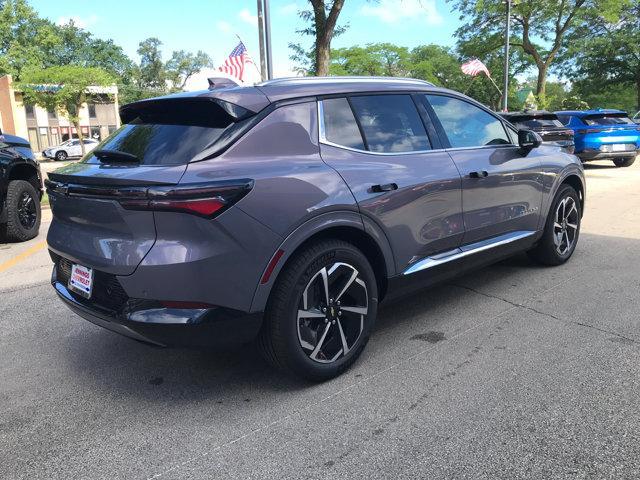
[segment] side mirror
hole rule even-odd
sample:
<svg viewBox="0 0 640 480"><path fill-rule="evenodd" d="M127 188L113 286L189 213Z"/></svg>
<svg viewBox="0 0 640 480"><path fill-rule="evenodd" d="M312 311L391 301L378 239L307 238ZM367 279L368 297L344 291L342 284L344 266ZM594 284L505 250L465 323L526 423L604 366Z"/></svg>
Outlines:
<svg viewBox="0 0 640 480"><path fill-rule="evenodd" d="M542 139L535 131L524 129L518 130L518 140L520 148L524 150L531 150L538 147L542 144Z"/></svg>

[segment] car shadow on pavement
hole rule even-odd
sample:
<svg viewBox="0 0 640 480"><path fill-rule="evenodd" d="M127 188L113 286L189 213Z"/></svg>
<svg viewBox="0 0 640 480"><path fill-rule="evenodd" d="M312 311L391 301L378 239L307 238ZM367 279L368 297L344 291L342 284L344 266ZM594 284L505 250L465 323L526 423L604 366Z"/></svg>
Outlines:
<svg viewBox="0 0 640 480"><path fill-rule="evenodd" d="M270 368L262 359L253 344L226 350L203 350L160 348L139 343L91 325L84 325L82 336L67 338L65 348L70 366L81 379L86 388L104 389L105 394L141 397L148 401L165 402L181 402L206 401L221 402L240 398L247 403L251 401L251 392L261 392L260 395L282 393L312 388L313 384L297 380ZM401 336L402 330L431 329L436 320L446 324L446 317L442 317L441 312L452 308L463 290L450 284L444 284L412 295L382 306L373 336L383 335ZM483 282L488 283L519 272L544 268L532 264L524 254L509 259L483 270L457 278L456 285L472 280L480 273L483 277ZM371 343L357 366L332 382L350 383L365 375L358 373L359 365L367 369L366 357L373 355ZM420 318L420 327L414 326L415 318Z"/></svg>

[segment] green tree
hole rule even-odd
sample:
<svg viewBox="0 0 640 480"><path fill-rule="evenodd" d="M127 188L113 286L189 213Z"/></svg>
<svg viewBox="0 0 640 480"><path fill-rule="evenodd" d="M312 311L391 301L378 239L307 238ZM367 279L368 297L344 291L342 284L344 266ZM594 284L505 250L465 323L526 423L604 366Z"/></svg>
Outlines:
<svg viewBox="0 0 640 480"><path fill-rule="evenodd" d="M573 79L580 82L582 93L601 95L612 88L623 95L631 89L635 89L635 102L627 104L627 108L640 110L640 0L632 0L622 3L622 10L619 16L612 18L600 12L591 12L580 27L575 30L569 38L569 48L564 56L562 65Z"/></svg>
<svg viewBox="0 0 640 480"><path fill-rule="evenodd" d="M82 132L80 126L80 110L90 97L88 86L105 86L114 84L114 79L102 69L90 67L87 68L73 65L51 67L45 69L33 68L24 72L20 87L23 92L25 102L41 106L45 108L54 110L67 117L76 130L80 140L83 156L85 151Z"/></svg>
<svg viewBox="0 0 640 480"><path fill-rule="evenodd" d="M56 26L49 21L39 17L34 9L30 6L26 0L0 0L0 74L10 74L19 81L22 71L27 68L43 66L53 49L62 42Z"/></svg>
<svg viewBox="0 0 640 480"><path fill-rule="evenodd" d="M331 41L346 30L347 26L338 26L337 21L344 4L344 0L309 0L312 9L299 11L298 14L308 25L295 33L314 37L313 45L308 51L298 43L290 43L289 47L292 51L291 59L297 63L296 69L300 74L324 76L329 75L329 70L331 55Z"/></svg>
<svg viewBox="0 0 640 480"><path fill-rule="evenodd" d="M162 59L162 54L160 48L162 43L158 38L152 37L146 39L139 43L139 47L137 52L140 56L140 64L138 70L138 85L145 89L162 91L166 91L166 85L167 77L164 63Z"/></svg>
<svg viewBox="0 0 640 480"><path fill-rule="evenodd" d="M178 51L174 51L171 58L167 62L165 67L167 72L167 77L172 83L175 89L182 90L190 77L205 68L213 66L213 63L209 55L202 51L199 51L195 54L189 53L183 50Z"/></svg>
<svg viewBox="0 0 640 480"><path fill-rule="evenodd" d="M336 75L357 75L380 76L407 76L410 71L410 53L406 47L401 47L388 43L369 44L364 47L355 46L347 48L336 49L332 52L329 73Z"/></svg>
<svg viewBox="0 0 640 480"><path fill-rule="evenodd" d="M609 19L616 18L625 0L512 0L512 25L513 33L511 45L528 56L537 69L536 94L544 96L548 71L566 46L565 40L591 13L596 12ZM470 42L483 45L485 53L497 51L503 47L505 22L505 4L503 0L449 0L460 13L460 19L465 23L455 32L461 45Z"/></svg>

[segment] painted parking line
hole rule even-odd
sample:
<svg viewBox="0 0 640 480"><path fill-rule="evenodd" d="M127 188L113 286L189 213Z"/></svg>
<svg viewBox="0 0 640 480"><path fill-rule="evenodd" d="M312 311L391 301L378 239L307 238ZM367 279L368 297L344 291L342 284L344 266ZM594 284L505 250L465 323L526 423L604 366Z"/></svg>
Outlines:
<svg viewBox="0 0 640 480"><path fill-rule="evenodd" d="M43 249L47 246L46 241L42 241L35 244L25 251L18 255L0 264L0 273L5 271Z"/></svg>

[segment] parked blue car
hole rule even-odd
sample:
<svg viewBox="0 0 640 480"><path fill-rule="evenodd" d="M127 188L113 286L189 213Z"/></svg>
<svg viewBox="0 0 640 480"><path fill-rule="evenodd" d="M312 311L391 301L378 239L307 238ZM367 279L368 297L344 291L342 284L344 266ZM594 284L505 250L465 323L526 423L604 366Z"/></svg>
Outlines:
<svg viewBox="0 0 640 480"><path fill-rule="evenodd" d="M611 159L617 167L627 167L633 164L640 149L640 125L636 124L625 111L609 109L597 109L582 111L560 111L556 113L562 123L574 131L575 153L583 162L596 160Z"/></svg>

